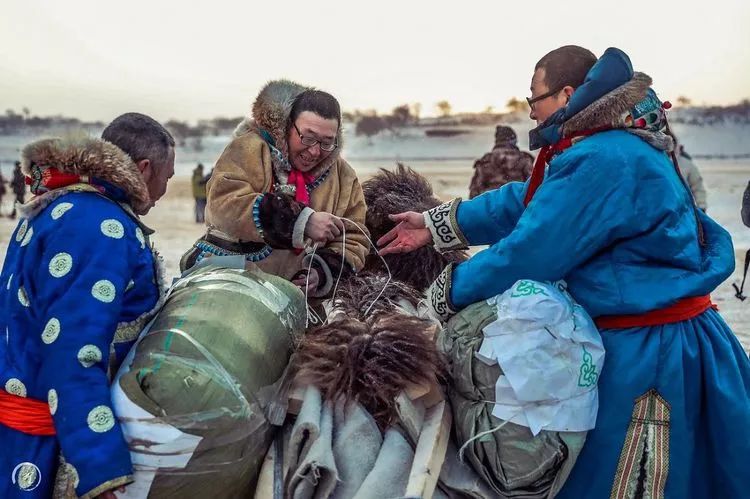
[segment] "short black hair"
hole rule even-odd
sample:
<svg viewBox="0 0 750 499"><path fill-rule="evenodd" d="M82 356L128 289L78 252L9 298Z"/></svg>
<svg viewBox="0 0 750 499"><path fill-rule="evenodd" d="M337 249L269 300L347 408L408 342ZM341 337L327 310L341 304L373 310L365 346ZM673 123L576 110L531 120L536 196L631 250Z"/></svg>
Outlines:
<svg viewBox="0 0 750 499"><path fill-rule="evenodd" d="M543 67L545 71L545 82L550 90L560 90L566 86L577 88L583 83L588 72L597 60L596 56L589 50L579 46L573 45L567 45L558 48L548 53L539 60L535 67L535 71Z"/></svg>
<svg viewBox="0 0 750 499"><path fill-rule="evenodd" d="M136 162L146 159L159 164L165 163L169 156L170 150L176 146L173 136L162 125L152 118L143 114L132 112L119 116L108 125L102 133L102 138L120 148Z"/></svg>
<svg viewBox="0 0 750 499"><path fill-rule="evenodd" d="M298 95L295 99L291 110L289 128L295 122L300 114L305 111L310 111L326 119L335 119L340 127L341 123L341 111L339 103L331 94L320 90L310 89Z"/></svg>

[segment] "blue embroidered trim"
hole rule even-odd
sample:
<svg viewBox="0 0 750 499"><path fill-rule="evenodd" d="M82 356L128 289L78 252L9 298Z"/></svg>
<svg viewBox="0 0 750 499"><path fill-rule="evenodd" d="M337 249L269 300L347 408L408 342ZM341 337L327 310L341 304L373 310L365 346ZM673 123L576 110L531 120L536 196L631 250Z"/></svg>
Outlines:
<svg viewBox="0 0 750 499"><path fill-rule="evenodd" d="M194 245L197 249L201 250L201 254L196 259L196 263L200 261L208 255L221 256L229 256L240 255L240 253L229 251L204 241L199 241ZM244 256L247 261L256 262L260 261L268 257L272 253L272 249L268 244L260 250L252 253L244 254Z"/></svg>
<svg viewBox="0 0 750 499"><path fill-rule="evenodd" d="M308 191L308 193L310 193L316 188L320 186L326 179L329 175L331 170L331 167L327 170L315 180L311 183L306 185L306 187Z"/></svg>
<svg viewBox="0 0 750 499"><path fill-rule="evenodd" d="M262 239L264 236L264 234L260 218L259 211L261 202L265 194L260 194L256 199L253 205L252 212L253 218L257 231Z"/></svg>
<svg viewBox="0 0 750 499"><path fill-rule="evenodd" d="M271 146L275 147L275 141L271 135L268 131L262 128L259 128L259 132L264 141Z"/></svg>
<svg viewBox="0 0 750 499"><path fill-rule="evenodd" d="M257 262L262 260L268 257L272 252L272 248L267 244L265 247L257 252L245 255L246 260L253 262Z"/></svg>

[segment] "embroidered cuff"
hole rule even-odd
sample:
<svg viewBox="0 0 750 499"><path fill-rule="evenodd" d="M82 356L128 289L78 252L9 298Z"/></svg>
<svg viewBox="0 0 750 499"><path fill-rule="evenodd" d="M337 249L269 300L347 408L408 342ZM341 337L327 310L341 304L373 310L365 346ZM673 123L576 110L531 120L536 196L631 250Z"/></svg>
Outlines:
<svg viewBox="0 0 750 499"><path fill-rule="evenodd" d="M303 268L306 269L310 267L312 262L312 268L318 271L320 281L317 288L309 292L309 295L313 297L324 297L332 291L334 283L334 279L330 267L322 257L316 254L307 254L303 260Z"/></svg>
<svg viewBox="0 0 750 499"><path fill-rule="evenodd" d="M441 273L428 289L427 294L429 301L430 308L434 315L444 322L447 322L457 311L450 300L450 294L452 279L453 264L449 264Z"/></svg>
<svg viewBox="0 0 750 499"><path fill-rule="evenodd" d="M261 238L264 237L262 224L260 218L260 206L264 196L264 194L260 194L262 195L257 196L253 205L252 213L254 224L255 222L256 229Z"/></svg>
<svg viewBox="0 0 750 499"><path fill-rule="evenodd" d="M443 252L466 249L468 248L468 242L458 226L456 216L457 208L461 201L460 197L449 202L442 204L423 213L426 226L430 231L432 235L434 246L438 251Z"/></svg>
<svg viewBox="0 0 750 499"><path fill-rule="evenodd" d="M308 207L305 207L297 218L293 228L292 242L293 248L304 248L305 244L305 238L304 234L307 223L310 217L316 211Z"/></svg>

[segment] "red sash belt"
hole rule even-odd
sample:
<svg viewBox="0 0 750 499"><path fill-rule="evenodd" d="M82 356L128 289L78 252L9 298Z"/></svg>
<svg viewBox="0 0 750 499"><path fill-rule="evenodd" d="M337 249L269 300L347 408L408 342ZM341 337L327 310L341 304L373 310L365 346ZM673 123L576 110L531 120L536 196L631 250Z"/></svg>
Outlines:
<svg viewBox="0 0 750 499"><path fill-rule="evenodd" d="M661 309L648 312L643 314L602 316L597 317L594 321L599 329L619 329L635 327L646 327L674 323L691 319L701 314L709 308L718 308L711 302L710 295L686 298L681 299L671 306Z"/></svg>
<svg viewBox="0 0 750 499"><path fill-rule="evenodd" d="M40 436L51 436L56 434L55 428L48 404L44 402L11 394L1 389L0 390L0 424L20 432L31 435Z"/></svg>

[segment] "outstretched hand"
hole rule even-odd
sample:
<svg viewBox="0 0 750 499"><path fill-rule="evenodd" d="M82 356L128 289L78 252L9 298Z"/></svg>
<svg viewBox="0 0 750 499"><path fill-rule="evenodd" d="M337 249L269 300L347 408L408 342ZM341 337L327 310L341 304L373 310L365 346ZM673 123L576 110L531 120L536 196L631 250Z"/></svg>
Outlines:
<svg viewBox="0 0 750 499"><path fill-rule="evenodd" d="M125 486L120 486L118 488L103 492L97 496L97 499L117 499L117 496L115 495L115 491L117 492L124 493L126 490Z"/></svg>
<svg viewBox="0 0 750 499"><path fill-rule="evenodd" d="M389 216L389 218L398 224L395 227L377 241L377 245L382 248L379 252L380 255L403 253L407 253L413 251L431 243L432 241L432 235L425 225L424 219L422 214L415 212L406 212Z"/></svg>

